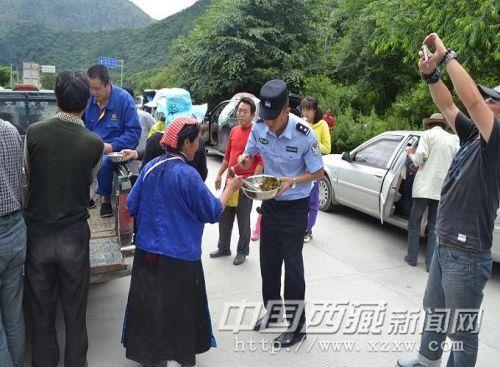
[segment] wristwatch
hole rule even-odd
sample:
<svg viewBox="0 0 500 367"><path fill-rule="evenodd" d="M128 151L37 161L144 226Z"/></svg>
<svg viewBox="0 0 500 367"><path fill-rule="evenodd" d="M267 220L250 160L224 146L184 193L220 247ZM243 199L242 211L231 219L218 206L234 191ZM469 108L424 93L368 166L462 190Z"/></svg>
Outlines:
<svg viewBox="0 0 500 367"><path fill-rule="evenodd" d="M456 59L457 59L457 55L455 51L453 50L449 50L443 59L443 64L446 66L451 60Z"/></svg>
<svg viewBox="0 0 500 367"><path fill-rule="evenodd" d="M291 187L293 189L295 189L297 185L296 180L296 178L292 178L292 182Z"/></svg>

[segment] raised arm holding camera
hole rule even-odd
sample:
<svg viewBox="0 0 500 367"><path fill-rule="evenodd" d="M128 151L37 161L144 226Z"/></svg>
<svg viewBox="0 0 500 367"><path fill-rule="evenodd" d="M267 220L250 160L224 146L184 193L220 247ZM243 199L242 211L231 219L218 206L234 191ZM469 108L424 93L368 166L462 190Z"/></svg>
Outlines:
<svg viewBox="0 0 500 367"><path fill-rule="evenodd" d="M500 86L492 89L477 85L458 61L456 52L446 48L443 42L435 32L425 38L423 43L435 51L426 58L423 51L418 65L423 78L428 84L434 102L460 140L460 147L452 162L441 193L436 228L438 244L432 259L428 281L423 301L426 312L426 318L418 355L414 358L398 360L397 367L440 367L444 343L448 336L457 345L463 345L459 350L451 350L447 366L462 367L473 367L476 363L478 346L479 312L483 297L483 291L492 269L491 247L494 223L499 205L500 183ZM453 101L450 91L440 79L440 68L447 71L456 92L471 118L460 111ZM432 315L434 321L439 313L443 313L442 324L437 328L433 325L432 330L427 326ZM464 324L456 320L467 320Z"/></svg>

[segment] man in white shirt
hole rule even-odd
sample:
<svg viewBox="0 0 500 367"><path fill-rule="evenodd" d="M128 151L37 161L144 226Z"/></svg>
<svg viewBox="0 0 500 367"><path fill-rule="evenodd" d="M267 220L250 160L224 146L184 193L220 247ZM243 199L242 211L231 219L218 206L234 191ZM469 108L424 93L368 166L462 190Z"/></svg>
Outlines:
<svg viewBox="0 0 500 367"><path fill-rule="evenodd" d="M404 259L410 266L416 266L418 257L421 223L424 212L428 208L428 227L427 250L425 264L428 272L436 242L435 231L437 212L442 187L453 158L459 147L458 136L448 133L443 129L448 125L440 113L433 113L430 118L426 118L422 121L425 131L420 138L416 153L413 147L408 147L406 151L414 166L418 168L412 190L413 202L408 225L408 252Z"/></svg>

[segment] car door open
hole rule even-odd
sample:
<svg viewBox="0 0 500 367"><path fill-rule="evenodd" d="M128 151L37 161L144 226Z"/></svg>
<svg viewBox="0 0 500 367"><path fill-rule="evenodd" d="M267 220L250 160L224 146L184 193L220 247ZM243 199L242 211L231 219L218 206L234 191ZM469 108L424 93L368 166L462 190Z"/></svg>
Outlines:
<svg viewBox="0 0 500 367"><path fill-rule="evenodd" d="M372 139L356 149L351 154L353 159L349 161L343 160L340 166L338 176L338 191L336 194L336 198L340 203L376 217L379 215L379 202L382 183L386 175L393 157L403 138L401 135L383 134Z"/></svg>
<svg viewBox="0 0 500 367"><path fill-rule="evenodd" d="M418 141L418 136L411 135L406 140L401 142L401 144L398 148L397 153L392 158L392 163L383 181L379 197L379 215L382 225L387 217L391 215L392 207L395 201L402 178L402 173L407 165L407 156L405 150L407 146L411 146L415 147Z"/></svg>

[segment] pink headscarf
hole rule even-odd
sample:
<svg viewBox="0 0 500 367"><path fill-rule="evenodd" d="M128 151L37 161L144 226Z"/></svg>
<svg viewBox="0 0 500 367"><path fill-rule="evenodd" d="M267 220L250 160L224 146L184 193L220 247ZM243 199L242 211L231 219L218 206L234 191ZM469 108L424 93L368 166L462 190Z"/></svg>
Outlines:
<svg viewBox="0 0 500 367"><path fill-rule="evenodd" d="M198 121L193 117L182 116L176 118L168 125L160 142L161 147L165 149L167 146L174 149L177 149L177 145L179 133L185 125L198 125Z"/></svg>

